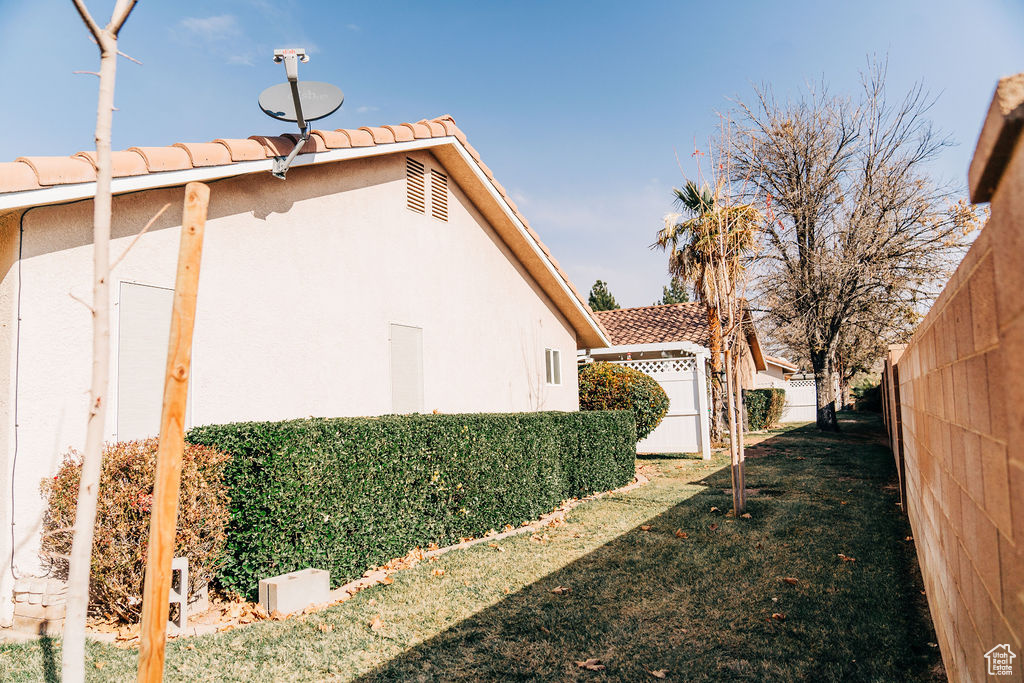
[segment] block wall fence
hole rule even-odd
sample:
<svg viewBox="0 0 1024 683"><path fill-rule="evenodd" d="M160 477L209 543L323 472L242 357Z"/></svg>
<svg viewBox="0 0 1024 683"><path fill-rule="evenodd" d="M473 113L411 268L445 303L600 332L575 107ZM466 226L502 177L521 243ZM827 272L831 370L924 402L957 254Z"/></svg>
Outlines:
<svg viewBox="0 0 1024 683"><path fill-rule="evenodd" d="M1003 645L1014 651L1013 674L1000 680L1024 680L1024 302L1024 143L1020 142L1024 114L1024 73L999 81L968 175L972 202L991 202L991 217L906 347L891 347L883 376L884 416L900 477L901 506L909 516L932 617L947 674L952 681L982 681L988 678L986 653Z"/></svg>

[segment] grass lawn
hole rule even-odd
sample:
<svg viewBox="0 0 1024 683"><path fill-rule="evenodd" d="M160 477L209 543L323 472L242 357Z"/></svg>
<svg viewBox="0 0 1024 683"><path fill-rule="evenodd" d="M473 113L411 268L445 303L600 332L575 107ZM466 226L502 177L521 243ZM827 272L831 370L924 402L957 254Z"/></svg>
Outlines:
<svg viewBox="0 0 1024 683"><path fill-rule="evenodd" d="M470 680L504 678L550 680L656 680L649 671L665 671L669 680L854 680L858 681L945 680L923 597L908 527L895 505L894 469L875 416L843 415L844 434L823 436L811 427L782 429L753 437L748 453L749 520L725 517L731 503L727 454L718 454L710 464L691 457L661 457L641 460L652 481L643 487L580 505L563 523L535 539L527 535L457 551L394 576L394 583L363 591L348 602L297 620L262 623L216 635L171 641L167 652L168 681L332 680ZM57 680L59 640L0 646L0 681ZM87 679L120 681L133 679L137 652L93 643L88 648ZM574 662L600 658L603 670L582 670ZM552 593L560 585L572 592Z"/></svg>

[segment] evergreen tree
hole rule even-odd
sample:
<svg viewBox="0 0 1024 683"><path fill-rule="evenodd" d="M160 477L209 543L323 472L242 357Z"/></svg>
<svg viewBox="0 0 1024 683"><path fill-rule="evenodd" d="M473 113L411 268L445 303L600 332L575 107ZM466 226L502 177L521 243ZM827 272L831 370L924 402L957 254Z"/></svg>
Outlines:
<svg viewBox="0 0 1024 683"><path fill-rule="evenodd" d="M591 309L595 311L603 311L617 309L620 308L614 297L607 288L607 283L598 279L590 290L588 303Z"/></svg>
<svg viewBox="0 0 1024 683"><path fill-rule="evenodd" d="M663 287L663 295L660 301L656 301L653 305L661 305L690 302L687 286L678 276L673 276L669 285Z"/></svg>

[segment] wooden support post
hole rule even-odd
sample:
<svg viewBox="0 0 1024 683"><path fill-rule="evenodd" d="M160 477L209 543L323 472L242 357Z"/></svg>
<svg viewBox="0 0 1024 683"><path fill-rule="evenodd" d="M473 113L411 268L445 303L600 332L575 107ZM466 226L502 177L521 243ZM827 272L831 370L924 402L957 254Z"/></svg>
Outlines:
<svg viewBox="0 0 1024 683"><path fill-rule="evenodd" d="M210 190L205 184L193 182L186 184L179 256L176 278L160 429L144 589L138 675L139 683L155 683L162 680L171 582L171 564L174 550L184 437L186 403L190 372L193 329L204 231Z"/></svg>

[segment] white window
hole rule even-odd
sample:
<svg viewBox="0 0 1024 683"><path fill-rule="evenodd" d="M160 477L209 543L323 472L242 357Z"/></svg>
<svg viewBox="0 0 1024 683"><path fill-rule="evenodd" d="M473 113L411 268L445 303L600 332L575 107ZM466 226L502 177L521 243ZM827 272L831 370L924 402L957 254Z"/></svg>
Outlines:
<svg viewBox="0 0 1024 683"><path fill-rule="evenodd" d="M390 347L392 398L392 412L398 414L423 412L423 365L422 332L421 328L391 323L389 337Z"/></svg>
<svg viewBox="0 0 1024 683"><path fill-rule="evenodd" d="M117 439L122 441L158 436L160 424L174 291L172 289L122 282L120 286L118 307L117 400ZM186 427L190 424L190 400L186 409Z"/></svg>
<svg viewBox="0 0 1024 683"><path fill-rule="evenodd" d="M560 350L546 348L545 353L546 379L546 383L550 385L561 385L560 357Z"/></svg>

